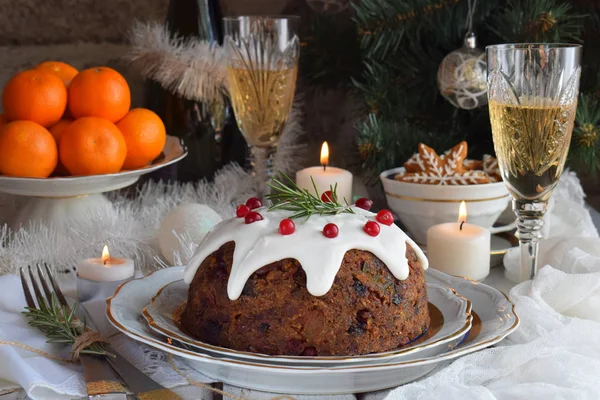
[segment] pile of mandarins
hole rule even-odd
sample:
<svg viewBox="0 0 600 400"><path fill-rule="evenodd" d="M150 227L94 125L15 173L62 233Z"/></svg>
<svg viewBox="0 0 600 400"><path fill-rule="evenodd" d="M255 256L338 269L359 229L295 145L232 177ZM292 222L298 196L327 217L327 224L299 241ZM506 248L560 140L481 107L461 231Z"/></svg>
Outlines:
<svg viewBox="0 0 600 400"><path fill-rule="evenodd" d="M50 176L109 174L144 167L161 154L166 140L165 127L160 118L150 110L139 108L130 110L130 89L124 77L116 71L107 67L94 67L80 72L68 64L61 62L45 62L32 69L21 72L12 77L5 86L2 95L4 115L0 115L0 174L21 177L46 178Z"/></svg>

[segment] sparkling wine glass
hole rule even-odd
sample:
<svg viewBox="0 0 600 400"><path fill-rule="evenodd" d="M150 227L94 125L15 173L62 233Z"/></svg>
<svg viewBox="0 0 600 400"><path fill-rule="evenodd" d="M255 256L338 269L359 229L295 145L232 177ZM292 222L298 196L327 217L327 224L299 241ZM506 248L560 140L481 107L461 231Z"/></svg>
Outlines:
<svg viewBox="0 0 600 400"><path fill-rule="evenodd" d="M272 159L292 106L294 96L299 56L299 44L298 31L299 17L289 16L273 17L259 16L224 17L225 45L228 67L228 89L237 123L249 146L254 147L250 153L256 155L256 161L266 165L254 165L254 170L259 186L257 190L260 198L265 194L265 183L272 177Z"/></svg>
<svg viewBox="0 0 600 400"><path fill-rule="evenodd" d="M517 234L520 245L520 281L533 279L537 271L538 242L542 235L543 217L547 209L548 200L560 178L568 152L575 118L581 68L581 46L568 44L537 44L508 44L487 46L488 89L489 109L495 150L503 179L513 197L513 209L518 219Z"/></svg>

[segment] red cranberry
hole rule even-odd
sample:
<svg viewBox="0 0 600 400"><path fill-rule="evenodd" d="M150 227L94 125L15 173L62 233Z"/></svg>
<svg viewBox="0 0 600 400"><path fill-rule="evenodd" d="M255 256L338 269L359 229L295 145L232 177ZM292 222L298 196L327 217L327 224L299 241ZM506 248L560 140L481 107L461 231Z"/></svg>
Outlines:
<svg viewBox="0 0 600 400"><path fill-rule="evenodd" d="M376 220L380 223L389 226L393 224L394 220L393 213L392 215L391 211L387 210L383 210L379 211L376 216Z"/></svg>
<svg viewBox="0 0 600 400"><path fill-rule="evenodd" d="M295 232L295 223L290 219L283 219L279 224L279 230L280 234L285 235L289 235Z"/></svg>
<svg viewBox="0 0 600 400"><path fill-rule="evenodd" d="M257 198L253 197L254 198L249 198L246 202L246 206L250 208L250 210L251 210L262 207L263 205L261 200Z"/></svg>
<svg viewBox="0 0 600 400"><path fill-rule="evenodd" d="M368 211L369 210L370 210L373 204L373 201L369 199L365 198L358 198L355 203L356 207L358 207Z"/></svg>
<svg viewBox="0 0 600 400"><path fill-rule="evenodd" d="M245 215L245 222L246 224L250 224L258 221L263 220L263 218L261 214L257 212L251 211Z"/></svg>
<svg viewBox="0 0 600 400"><path fill-rule="evenodd" d="M333 194L331 190L330 190L323 192L323 194L321 196L321 200L324 202L334 202L334 198Z"/></svg>
<svg viewBox="0 0 600 400"><path fill-rule="evenodd" d="M236 215L238 218L242 218L244 217L250 212L250 208L248 206L244 205L239 205L236 209Z"/></svg>
<svg viewBox="0 0 600 400"><path fill-rule="evenodd" d="M364 226L363 229L368 235L375 237L379 235L380 231L380 227L378 223L374 221L367 221Z"/></svg>
<svg viewBox="0 0 600 400"><path fill-rule="evenodd" d="M329 223L324 226L323 231L323 235L328 238L334 238L338 236L339 232L338 226L332 223Z"/></svg>

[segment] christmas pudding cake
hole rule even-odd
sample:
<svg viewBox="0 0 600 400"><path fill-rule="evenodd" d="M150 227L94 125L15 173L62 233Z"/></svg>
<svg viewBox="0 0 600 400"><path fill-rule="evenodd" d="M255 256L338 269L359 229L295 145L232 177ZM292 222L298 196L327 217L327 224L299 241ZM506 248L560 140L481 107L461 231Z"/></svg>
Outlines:
<svg viewBox="0 0 600 400"><path fill-rule="evenodd" d="M289 189L289 193L271 195L275 205L267 209L256 198L237 208L237 217L221 222L205 238L184 273L184 280L190 284L187 302L180 318L181 328L206 343L236 350L275 355L311 356L356 355L389 351L403 346L425 333L430 323L424 270L428 263L419 247L394 224L392 215L387 209L375 214L368 211L372 202L362 198L354 205L340 205L329 190L320 199L292 185L285 187L278 182L281 188Z"/></svg>

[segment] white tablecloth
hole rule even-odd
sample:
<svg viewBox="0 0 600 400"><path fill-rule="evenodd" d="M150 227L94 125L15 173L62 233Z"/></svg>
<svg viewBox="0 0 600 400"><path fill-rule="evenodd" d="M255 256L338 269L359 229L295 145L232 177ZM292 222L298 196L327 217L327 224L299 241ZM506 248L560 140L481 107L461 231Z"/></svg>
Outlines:
<svg viewBox="0 0 600 400"><path fill-rule="evenodd" d="M551 260L553 265L542 268L536 281L521 284L511 290L510 294L522 322L521 327L498 347L463 357L449 365L435 370L422 380L395 389L359 395L365 400L415 398L476 399L559 398L570 399L598 398L600 391L600 282L600 243L591 218L583 208L583 194L576 178L566 173L557 191L553 212L558 212L551 228L549 243L555 243L542 257ZM168 368L163 354L139 346L124 337L119 347L133 361L143 361L139 366L156 380L174 387L186 398L210 398L214 395L204 389L186 384L186 380ZM19 352L25 361L21 368L34 369L25 371L14 364L0 363L0 378L12 380L13 384L0 380L0 388L10 389L16 386L15 382L24 382L23 375L39 377L39 387L43 390L49 376L57 376L58 368L67 368L63 377L79 371L77 366L60 365L15 348L0 345L0 358L6 359L8 353ZM34 347L48 349L41 336L36 336L23 325L23 319L8 315L8 311L20 312L18 279L11 284L15 292L0 290L0 306L6 314L0 314L0 322L12 325L31 341ZM254 391L223 385L223 390L233 395L253 399L271 399L277 394ZM512 284L503 277L503 267L494 270L485 282L507 292ZM355 399L355 394L335 396L293 396L299 399ZM202 375L186 370L196 380L203 381ZM22 397L22 391L8 395L12 399ZM4 335L7 328L0 325L0 335ZM156 359L153 365L148 364L148 359ZM560 237L567 231L570 237ZM594 212L594 217L600 220L600 216ZM80 379L73 387L82 384ZM177 367L185 368L183 363Z"/></svg>

